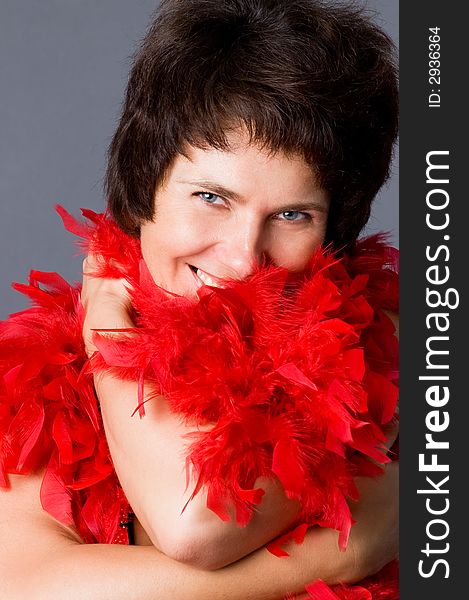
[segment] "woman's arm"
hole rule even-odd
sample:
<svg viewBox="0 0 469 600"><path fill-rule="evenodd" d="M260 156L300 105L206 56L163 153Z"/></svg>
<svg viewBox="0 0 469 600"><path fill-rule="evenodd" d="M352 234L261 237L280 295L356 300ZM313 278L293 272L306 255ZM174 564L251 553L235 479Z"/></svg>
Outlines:
<svg viewBox="0 0 469 600"><path fill-rule="evenodd" d="M298 505L286 498L280 485L273 480L258 481L257 485L267 490L262 503L246 528L241 528L232 522L225 523L206 507L206 497L202 490L180 515L191 493L195 482L186 489L185 460L184 452L187 441L184 436L195 428L186 425L172 412L164 398L157 397L146 404L146 416L142 419L131 417L137 403L137 390L134 384L115 379L109 375L103 375L96 380L107 437L116 470L130 503L154 545L167 555L179 561L207 569L215 569L231 563L260 547L275 537L292 523L298 511ZM93 350L90 335L91 328L132 327L125 308L125 293L121 281L84 277L83 299L87 312L84 332L89 351Z"/></svg>
<svg viewBox="0 0 469 600"><path fill-rule="evenodd" d="M220 573L202 571L169 559L152 547L131 547L116 545L83 545L74 532L62 526L41 509L39 499L41 475L27 476L12 476L12 490L0 493L0 579L2 583L2 597L6 600L52 600L65 597L69 600L147 600L185 599L189 597L199 600L210 598L247 600L251 598L278 599L285 588L278 584L270 583L268 591L262 592L268 581L256 572L255 564L262 566L265 556L253 556L246 564Z"/></svg>
<svg viewBox="0 0 469 600"><path fill-rule="evenodd" d="M390 523L397 523L396 515L383 514L383 510L396 512L396 503L389 503L388 499L397 493L398 464L390 464L380 480L366 481L362 500L354 512L357 523L353 528L348 550L338 552L336 531L314 528L309 531L303 544L290 543L287 548L291 558L277 558L262 549L235 563L217 571L205 571L171 560L152 547L134 547L114 545L87 545L81 543L77 535L57 522L41 509L39 497L42 475L12 476L12 490L0 492L0 578L2 584L2 597L6 600L51 600L65 597L69 600L184 600L189 596L194 600L280 600L288 592L301 592L305 585L320 577L328 583L353 582L380 569L397 552L395 535Z"/></svg>
<svg viewBox="0 0 469 600"><path fill-rule="evenodd" d="M240 528L234 521L224 522L206 506L206 495L202 489L182 512L195 486L193 480L186 489L186 471L185 450L188 442L185 436L197 428L185 423L171 411L166 400L160 396L146 403L145 417L131 416L137 404L137 385L117 379L105 373L95 378L95 385L100 404L107 438L116 472L132 508L155 546L168 556L182 562L207 569L216 569L236 561L262 546L285 530L295 520L299 507L298 502L287 499L280 484L272 479L258 481L255 487L262 487L266 493L248 525ZM127 315L125 290L122 281L85 277L82 297L86 312L84 334L89 354L94 350L91 339L91 330L95 328L113 328L132 327L132 323ZM85 260L84 273L93 269Z"/></svg>
<svg viewBox="0 0 469 600"><path fill-rule="evenodd" d="M191 482L186 490L186 478L184 448L186 443L184 436L196 428L184 424L170 409L164 398L158 397L147 403L145 418L130 417L136 405L137 391L135 385L106 376L100 378L96 383L108 443L119 480L134 511L155 546L167 555L179 561L207 569L216 569L231 563L259 548L282 532L294 521L298 508L297 503L287 499L280 484L272 480L258 480L255 485L267 491L247 527L241 527L234 521L224 522L214 513L206 507L206 494L203 490L182 510L191 495L195 482Z"/></svg>

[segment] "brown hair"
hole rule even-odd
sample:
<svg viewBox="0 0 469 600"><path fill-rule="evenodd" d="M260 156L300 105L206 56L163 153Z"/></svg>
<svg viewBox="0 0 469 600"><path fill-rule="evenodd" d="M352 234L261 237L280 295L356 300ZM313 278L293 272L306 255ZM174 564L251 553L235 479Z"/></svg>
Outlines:
<svg viewBox="0 0 469 600"><path fill-rule="evenodd" d="M124 231L137 236L141 222L153 219L155 188L160 184L172 161L187 143L200 147L228 148L226 133L242 123L249 133L251 141L271 150L299 154L315 169L319 182L329 193L331 200L327 237L336 248L349 247L354 242L369 218L371 202L388 175L397 128L398 98L394 47L389 37L356 7L308 0L163 0L158 13L136 56L129 80L123 112L109 150L106 189L110 211Z"/></svg>

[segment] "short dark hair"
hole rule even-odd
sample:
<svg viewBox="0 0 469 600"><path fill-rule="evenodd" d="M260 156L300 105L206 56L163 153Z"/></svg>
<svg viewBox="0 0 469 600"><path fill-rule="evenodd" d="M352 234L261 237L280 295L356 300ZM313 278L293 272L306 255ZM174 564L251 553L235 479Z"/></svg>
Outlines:
<svg viewBox="0 0 469 600"><path fill-rule="evenodd" d="M397 129L398 100L396 63L393 42L358 6L310 0L163 0L157 15L136 55L130 76L122 116L110 146L106 183L109 209L121 228L132 235L138 235L141 222L153 219L155 188L161 183L168 168L187 143L199 147L228 148L227 132L244 124L252 142L274 151L278 150L301 155L314 168L320 184L329 193L331 200L327 239L336 248L347 248L352 245L369 218L371 202L388 176Z"/></svg>

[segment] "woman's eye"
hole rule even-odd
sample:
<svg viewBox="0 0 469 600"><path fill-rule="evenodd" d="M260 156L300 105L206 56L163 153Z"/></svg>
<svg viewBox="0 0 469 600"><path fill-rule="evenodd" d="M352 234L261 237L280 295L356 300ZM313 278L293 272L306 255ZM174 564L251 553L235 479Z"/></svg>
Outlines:
<svg viewBox="0 0 469 600"><path fill-rule="evenodd" d="M285 211L278 214L278 218L281 220L294 222L307 220L311 220L311 216L309 213L297 211Z"/></svg>
<svg viewBox="0 0 469 600"><path fill-rule="evenodd" d="M202 200L208 204L221 204L223 203L223 199L219 196L215 194L207 192L198 192L197 194Z"/></svg>

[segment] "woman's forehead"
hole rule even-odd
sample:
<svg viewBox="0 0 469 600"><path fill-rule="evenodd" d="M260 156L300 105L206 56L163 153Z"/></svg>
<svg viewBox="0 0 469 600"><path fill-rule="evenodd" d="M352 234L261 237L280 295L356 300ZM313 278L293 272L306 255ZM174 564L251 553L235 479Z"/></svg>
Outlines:
<svg viewBox="0 0 469 600"><path fill-rule="evenodd" d="M280 175L284 183L289 184L295 183L300 186L305 184L309 187L316 186L315 170L302 156L281 150L274 151L265 145L251 140L247 134L236 133L227 136L228 144L226 148L203 147L186 144L183 153L176 156L171 169L171 175L174 180L193 175L201 181L205 180L210 181L216 178L222 178L228 182L240 183L265 179L266 183Z"/></svg>
<svg viewBox="0 0 469 600"><path fill-rule="evenodd" d="M328 211L328 194L318 185L314 171L301 157L290 155L280 151L273 153L254 144L236 145L223 150L212 148L187 148L185 154L176 156L162 189L170 187L182 192L206 191L219 195L228 200L242 205L255 204L258 209L269 212L279 210L309 210Z"/></svg>

